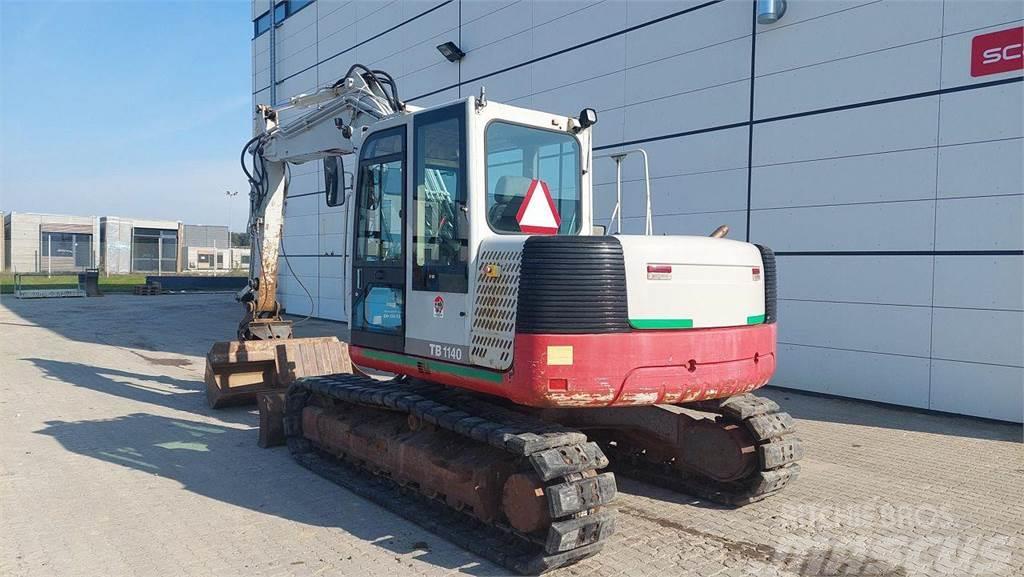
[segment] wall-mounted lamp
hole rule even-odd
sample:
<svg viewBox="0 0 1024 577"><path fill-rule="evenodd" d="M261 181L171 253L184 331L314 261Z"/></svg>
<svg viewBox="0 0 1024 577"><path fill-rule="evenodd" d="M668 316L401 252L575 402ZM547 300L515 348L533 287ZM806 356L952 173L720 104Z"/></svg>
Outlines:
<svg viewBox="0 0 1024 577"><path fill-rule="evenodd" d="M466 54L453 42L450 41L437 46L438 51L450 62L459 62Z"/></svg>
<svg viewBox="0 0 1024 577"><path fill-rule="evenodd" d="M771 24L776 22L782 18L786 11L786 0L757 0L757 22L760 24Z"/></svg>

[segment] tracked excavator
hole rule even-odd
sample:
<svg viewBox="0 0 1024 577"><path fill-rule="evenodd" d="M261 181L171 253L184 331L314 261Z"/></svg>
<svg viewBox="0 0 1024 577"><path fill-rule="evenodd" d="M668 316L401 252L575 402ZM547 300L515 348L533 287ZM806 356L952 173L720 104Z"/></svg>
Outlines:
<svg viewBox="0 0 1024 577"><path fill-rule="evenodd" d="M740 506L776 493L796 477L802 452L791 417L772 401L749 393L767 383L776 366L776 269L770 249L721 237L604 234L594 223L592 131L598 117L591 108L571 117L490 102L482 95L424 109L402 102L395 81L385 72L355 65L336 83L278 109L259 105L257 134L243 149L243 165L252 186L249 228L253 252L249 286L238 295L247 308L235 342L217 344L209 357L207 381L211 404L250 399L254 391L284 390L283 429L289 448L299 463L472 551L522 573L540 573L596 554L614 530L615 473L632 476L719 502ZM344 238L346 254L324 257L337 264L351 334L348 343L294 338L276 295L282 221L290 163L323 161L326 205L343 209L324 212ZM368 377L360 369L393 373L393 378Z"/></svg>

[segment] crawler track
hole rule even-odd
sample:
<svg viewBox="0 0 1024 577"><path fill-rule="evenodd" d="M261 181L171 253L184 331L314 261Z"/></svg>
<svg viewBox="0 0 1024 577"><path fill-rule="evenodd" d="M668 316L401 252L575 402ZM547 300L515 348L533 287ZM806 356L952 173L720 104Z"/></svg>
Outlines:
<svg viewBox="0 0 1024 577"><path fill-rule="evenodd" d="M382 382L360 376L343 374L299 379L288 390L284 425L289 447L299 464L468 550L522 574L536 574L573 563L597 553L614 530L614 513L603 507L616 495L613 474L596 472L609 463L599 447L579 432L499 407L470 394L436 385L398 380ZM452 480L465 476L467 455L480 455L482 470L472 472L481 479L470 498L487 491L485 485L497 485L504 512L488 513L486 506L467 507L454 482L447 495L434 479L417 479L409 473L427 460L425 467L452 467ZM400 461L416 451L427 451L428 459ZM375 436L381 426L390 426L395 434L382 438ZM523 509L537 514L524 516Z"/></svg>
<svg viewBox="0 0 1024 577"><path fill-rule="evenodd" d="M797 477L800 469L797 461L803 456L803 448L796 437L793 419L772 400L748 394L723 399L692 404L684 407L718 415L717 420L723 427L740 426L747 431L752 442L746 450L756 451L758 467L740 479L723 482L701 475L685 468L673 461L651 461L647 452L638 447L607 445L603 447L611 460L614 472L670 489L698 496L714 502L734 506L740 506L761 500L778 492ZM700 450L700 447L682 447L683 450Z"/></svg>

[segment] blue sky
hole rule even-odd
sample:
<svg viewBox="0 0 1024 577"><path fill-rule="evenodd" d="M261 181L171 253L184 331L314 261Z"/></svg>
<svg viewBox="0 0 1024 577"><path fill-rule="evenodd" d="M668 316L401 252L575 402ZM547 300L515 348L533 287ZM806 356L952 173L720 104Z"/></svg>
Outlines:
<svg viewBox="0 0 1024 577"><path fill-rule="evenodd" d="M229 207L233 231L244 227L248 187L238 165L239 150L251 133L250 4L244 0L173 2L20 1L0 0L0 210L180 219L188 223L227 224ZM224 195L226 188L242 192L230 202Z"/></svg>

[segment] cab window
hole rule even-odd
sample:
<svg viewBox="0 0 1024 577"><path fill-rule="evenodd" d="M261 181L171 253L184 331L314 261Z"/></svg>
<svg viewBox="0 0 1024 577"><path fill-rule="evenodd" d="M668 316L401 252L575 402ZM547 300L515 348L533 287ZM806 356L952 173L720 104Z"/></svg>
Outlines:
<svg viewBox="0 0 1024 577"><path fill-rule="evenodd" d="M383 132L372 136L364 147L359 169L359 196L355 258L361 261L402 265L402 215L404 127Z"/></svg>
<svg viewBox="0 0 1024 577"><path fill-rule="evenodd" d="M500 233L523 234L518 217L529 192L538 183L550 192L559 221L557 233L567 235L579 233L581 221L580 148L578 141L571 134L495 121L486 128L486 151L487 221L492 230Z"/></svg>
<svg viewBox="0 0 1024 577"><path fill-rule="evenodd" d="M412 290L465 293L468 289L468 246L469 228L467 218L465 148L465 103L416 116L414 125L415 153L414 164L413 247Z"/></svg>

